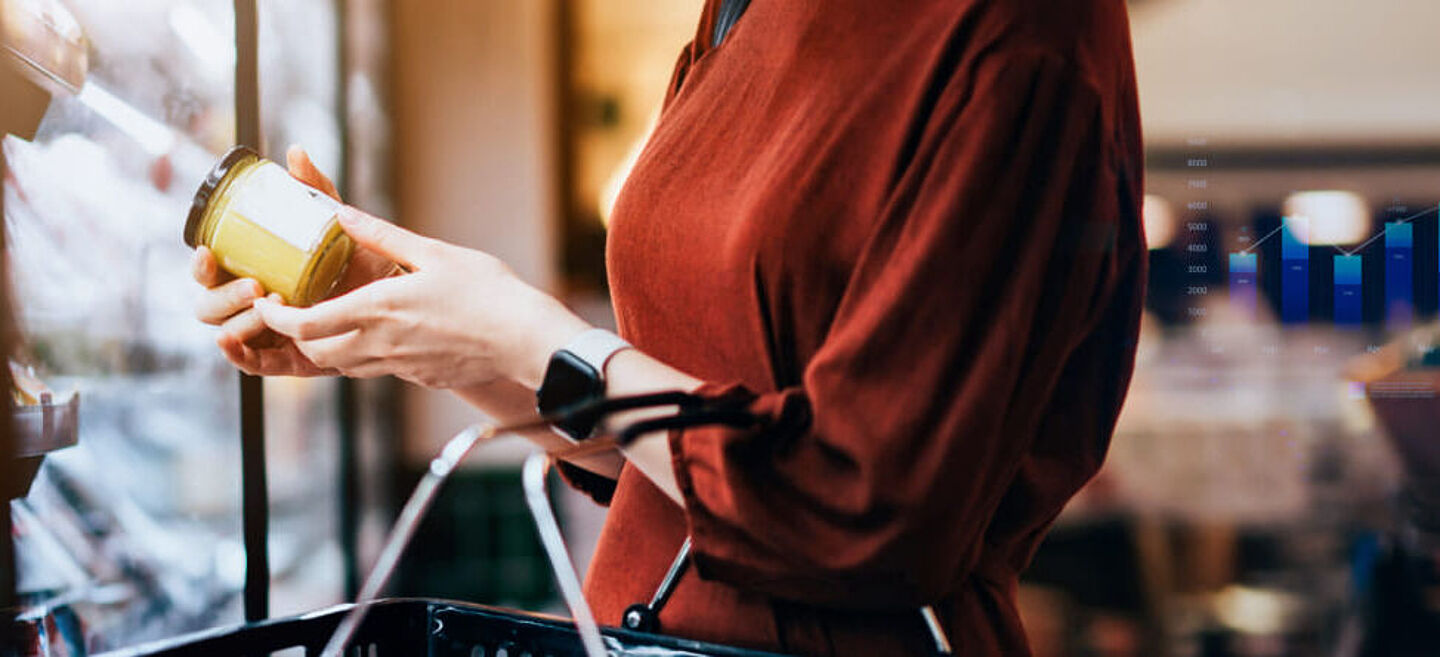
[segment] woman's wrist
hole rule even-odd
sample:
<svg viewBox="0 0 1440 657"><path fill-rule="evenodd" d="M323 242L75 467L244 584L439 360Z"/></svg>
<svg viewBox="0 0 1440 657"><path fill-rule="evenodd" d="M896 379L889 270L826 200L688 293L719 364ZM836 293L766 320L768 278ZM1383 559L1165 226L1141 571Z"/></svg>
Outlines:
<svg viewBox="0 0 1440 657"><path fill-rule="evenodd" d="M486 383L455 388L451 391L460 398L490 417L491 421L502 425L529 421L534 419L536 408L534 391L508 379L500 379ZM623 461L623 456L615 452L607 452L568 460L574 465L611 479L617 478ZM547 428L521 432L520 435L542 449L549 451L560 450L573 445L572 441Z"/></svg>
<svg viewBox="0 0 1440 657"><path fill-rule="evenodd" d="M547 297L541 303L542 307L522 338L520 348L510 378L529 389L536 390L542 383L552 355L567 344L578 335L593 327L572 313L556 300Z"/></svg>
<svg viewBox="0 0 1440 657"><path fill-rule="evenodd" d="M553 354L592 326L575 315L556 300L537 292L536 304L533 308L533 318L521 323L522 334L516 339L507 378L532 391L540 386ZM702 382L635 349L624 349L608 361L604 374L608 396L620 396L667 390L693 391ZM676 479L671 469L669 446L663 433L643 436L625 451L625 456L663 491L679 504L681 499ZM646 409L628 412L608 419L611 426L620 426L672 411L672 409Z"/></svg>
<svg viewBox="0 0 1440 657"><path fill-rule="evenodd" d="M636 349L628 349L618 353L609 361L606 372L607 396L624 396L672 390L694 392L703 382ZM624 450L625 457L650 479L657 487L678 504L684 505L675 474L674 475L668 437L665 431L642 435ZM627 426L647 419L674 413L678 408L660 408L638 409L607 418L607 423L612 429Z"/></svg>

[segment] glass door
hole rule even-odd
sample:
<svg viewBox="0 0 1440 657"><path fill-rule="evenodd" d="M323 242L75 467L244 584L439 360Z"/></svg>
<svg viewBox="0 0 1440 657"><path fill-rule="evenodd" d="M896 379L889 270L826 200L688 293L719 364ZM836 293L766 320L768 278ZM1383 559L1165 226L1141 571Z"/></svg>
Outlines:
<svg viewBox="0 0 1440 657"><path fill-rule="evenodd" d="M48 457L27 497L13 503L21 594L31 614L63 609L77 620L73 632L92 650L116 647L240 620L236 597L243 580L243 549L239 540L238 419L236 376L214 347L212 330L195 321L191 304L198 289L189 277L189 251L178 237L191 196L213 161L233 140L233 17L225 0L72 0L65 4L88 44L88 72L75 93L56 95L33 141L6 137L5 226L15 302L23 343L19 360L57 395L76 394L79 407L78 444Z"/></svg>
<svg viewBox="0 0 1440 657"><path fill-rule="evenodd" d="M56 4L83 35L89 66L82 85L54 99L33 139L6 138L5 224L7 252L22 338L20 366L58 395L77 394L79 409L78 445L49 455L27 496L13 503L23 609L30 615L69 618L71 637L94 652L240 621L246 561L241 529L240 420L238 375L214 346L214 330L194 320L193 302L199 290L189 275L190 252L179 237L191 196L217 157L235 142L235 24L231 0L0 0L0 6ZM336 381L275 379L265 383L273 615L294 613L341 601L343 581L338 533ZM303 144L321 168L338 176L341 158L337 3L328 0L260 1L261 110L267 155L282 160L286 144Z"/></svg>

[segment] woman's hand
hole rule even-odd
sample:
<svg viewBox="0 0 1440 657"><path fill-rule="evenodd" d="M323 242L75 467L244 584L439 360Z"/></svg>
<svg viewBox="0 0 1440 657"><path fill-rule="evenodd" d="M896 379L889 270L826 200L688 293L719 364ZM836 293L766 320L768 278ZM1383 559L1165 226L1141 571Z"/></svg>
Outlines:
<svg viewBox="0 0 1440 657"><path fill-rule="evenodd" d="M304 376L332 375L336 372L315 365L296 349L290 340L269 330L252 307L254 300L263 294L262 286L251 278L238 279L220 269L209 248L197 247L192 263L192 275L206 290L197 303L196 314L201 321L222 328L216 343L231 362L250 374ZM337 284L337 293L342 293L384 276L393 269L394 263L374 252L362 248L357 249L343 277ZM338 192L332 181L318 170L305 152L296 146L287 151L287 169L296 179L338 200Z"/></svg>
<svg viewBox="0 0 1440 657"><path fill-rule="evenodd" d="M340 211L340 224L358 245L407 267L410 273L373 282L309 308L284 306L276 297L255 300L254 306L265 326L291 340L298 354L315 367L354 377L393 375L431 388L460 388L477 386L507 378L533 389L539 385L551 354L589 326L555 299L521 281L505 264L490 255L420 236L346 206Z"/></svg>

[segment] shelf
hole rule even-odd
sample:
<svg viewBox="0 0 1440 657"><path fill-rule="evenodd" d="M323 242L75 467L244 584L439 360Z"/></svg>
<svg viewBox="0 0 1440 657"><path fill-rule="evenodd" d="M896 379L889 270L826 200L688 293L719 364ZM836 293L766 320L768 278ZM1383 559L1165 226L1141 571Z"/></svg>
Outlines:
<svg viewBox="0 0 1440 657"><path fill-rule="evenodd" d="M75 445L78 441L79 409L80 396L78 391L73 391L45 401L39 404L19 406L14 409L17 435L16 457L23 458L42 456L47 453Z"/></svg>

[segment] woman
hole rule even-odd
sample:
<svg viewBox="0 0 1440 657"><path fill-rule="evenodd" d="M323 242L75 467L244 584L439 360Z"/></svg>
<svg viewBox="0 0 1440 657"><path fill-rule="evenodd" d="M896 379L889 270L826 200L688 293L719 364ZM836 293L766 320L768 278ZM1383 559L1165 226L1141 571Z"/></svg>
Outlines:
<svg viewBox="0 0 1440 657"><path fill-rule="evenodd" d="M213 290L201 307L201 318L224 327L218 343L236 366L260 374L396 375L423 385L449 389L501 420L533 416L535 393L564 351L587 351L607 396L677 388L745 405L765 421L749 429L705 427L644 436L624 453L624 465L594 459L566 469L572 481L612 507L586 585L600 622L617 625L626 606L649 599L685 538L692 537L694 564L658 618L667 633L806 655L921 655L933 646L917 608L932 605L959 655L1023 655L1028 651L1015 606L1016 578L1060 508L1099 467L1130 375L1145 259L1138 219L1142 156L1126 15L1122 0L941 0L907 2L755 0L729 33L716 29L722 2L712 0L678 63L660 121L618 201L606 254L620 332L635 348L597 334L555 300L521 282L493 257L415 235L349 209L343 225L366 250L357 277L400 261L411 273L369 283L305 310L257 298L253 281L220 282L208 253L197 256L197 276ZM320 185L317 171L294 153L295 175ZM532 437L548 447L564 439L549 433Z"/></svg>

